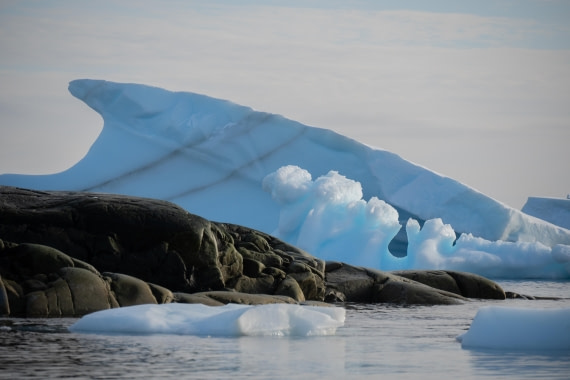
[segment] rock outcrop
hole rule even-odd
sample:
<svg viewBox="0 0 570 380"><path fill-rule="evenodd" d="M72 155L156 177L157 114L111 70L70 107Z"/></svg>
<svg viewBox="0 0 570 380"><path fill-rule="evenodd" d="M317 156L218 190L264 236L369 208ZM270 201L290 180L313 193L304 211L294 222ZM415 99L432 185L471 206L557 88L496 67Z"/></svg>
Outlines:
<svg viewBox="0 0 570 380"><path fill-rule="evenodd" d="M503 289L493 281L479 275L471 273L443 270L406 270L404 271L393 271L392 274L422 283L431 287L456 294L468 298L493 299L504 300L506 295Z"/></svg>
<svg viewBox="0 0 570 380"><path fill-rule="evenodd" d="M388 302L404 304L444 304L461 302L466 297L504 298L504 292L495 284L481 277L452 272L424 271L394 274L332 262L327 263L270 235L238 225L213 222L192 214L171 203L157 200L110 194L35 191L10 187L0 187L0 314L23 316L78 316L101 309L147 303L194 302L216 305L232 302L252 304L282 302Z"/></svg>
<svg viewBox="0 0 570 380"><path fill-rule="evenodd" d="M506 299L505 293L502 288L492 281L483 277L469 273L438 270L419 270L384 272L373 269L359 267L337 262L327 262L325 280L327 286L325 300L340 302L348 301L370 303L429 304L456 304L469 298L492 299Z"/></svg>

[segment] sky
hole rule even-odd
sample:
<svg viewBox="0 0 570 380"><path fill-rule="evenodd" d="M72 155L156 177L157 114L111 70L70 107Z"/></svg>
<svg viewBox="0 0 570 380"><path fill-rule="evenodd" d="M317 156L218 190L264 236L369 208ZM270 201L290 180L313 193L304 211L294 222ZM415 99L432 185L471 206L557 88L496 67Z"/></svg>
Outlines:
<svg viewBox="0 0 570 380"><path fill-rule="evenodd" d="M372 146L388 150L413 162L460 181L512 207L521 208L529 196L566 197L570 192L570 178L568 174L570 125L570 2L552 0L486 1L468 2L446 1L239 1L147 1L36 1L0 0L0 173L39 174L61 172L81 160L102 129L101 117L67 92L68 81L85 78L148 84L172 90L194 92L229 100L259 110L279 114L308 125L330 129Z"/></svg>

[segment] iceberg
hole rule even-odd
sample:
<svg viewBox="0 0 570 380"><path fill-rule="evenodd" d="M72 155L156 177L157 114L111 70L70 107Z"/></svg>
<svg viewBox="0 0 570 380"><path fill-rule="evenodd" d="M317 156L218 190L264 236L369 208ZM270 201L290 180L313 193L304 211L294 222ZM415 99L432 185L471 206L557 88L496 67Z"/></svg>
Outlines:
<svg viewBox="0 0 570 380"><path fill-rule="evenodd" d="M380 269L400 260L390 252L389 245L401 228L396 209L374 196L368 201L362 200L362 185L333 171L312 181L312 175L307 171L294 165L288 165L265 177L262 183L264 189L271 194L273 199L281 205L278 227L271 234L301 248L324 260L343 261L356 265Z"/></svg>
<svg viewBox="0 0 570 380"><path fill-rule="evenodd" d="M171 304L129 306L95 312L84 316L68 328L71 332L88 333L133 335L166 334L209 336L301 336L334 335L337 329L345 324L345 309L338 307L314 306L305 306L293 304L273 304L253 306L249 305L228 304L223 306L208 306L200 304L192 304L170 303Z"/></svg>
<svg viewBox="0 0 570 380"><path fill-rule="evenodd" d="M498 349L521 350L570 350L570 329L568 323L570 319L570 308L546 309L537 309L491 306L486 306L479 309L468 331L456 338L464 349Z"/></svg>
<svg viewBox="0 0 570 380"><path fill-rule="evenodd" d="M526 277L569 278L570 256L570 230L549 223L507 206L457 181L405 160L394 153L368 146L329 130L304 125L277 115L261 112L227 101L187 92L173 92L150 86L85 79L69 82L70 92L100 114L104 121L103 130L84 158L66 171L49 175L28 175L6 174L0 176L0 184L40 190L64 190L114 193L162 199L174 202L190 212L215 221L238 224L273 234L322 258L382 269L411 269L424 266L468 270L495 277Z"/></svg>
<svg viewBox="0 0 570 380"><path fill-rule="evenodd" d="M527 200L522 209L523 212L549 222L558 226L568 229L570 229L570 195L567 199L559 198L529 197Z"/></svg>

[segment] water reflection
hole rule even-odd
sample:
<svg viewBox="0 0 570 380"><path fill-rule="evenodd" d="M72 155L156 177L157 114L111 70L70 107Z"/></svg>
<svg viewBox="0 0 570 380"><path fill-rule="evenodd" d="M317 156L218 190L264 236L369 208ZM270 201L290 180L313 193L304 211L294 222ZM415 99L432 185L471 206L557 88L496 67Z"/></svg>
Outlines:
<svg viewBox="0 0 570 380"><path fill-rule="evenodd" d="M334 379L357 378L408 378L439 379L451 376L458 378L566 378L570 370L570 353L527 353L486 350L464 350L454 338L467 329L480 306L487 305L489 301L475 301L462 305L401 307L386 305L347 305L347 317L345 326L338 329L335 336L313 337L203 337L170 335L124 336L77 334L68 333L67 329L75 320L53 319L0 319L0 379L100 378L113 379L154 378L160 380L194 378L206 379L323 378ZM547 307L569 306L570 301L520 301L509 300L504 305ZM556 293L570 289L557 283L553 287ZM533 284L529 283L514 291L528 292ZM548 291L542 292L545 284L541 284L541 295L549 295Z"/></svg>
<svg viewBox="0 0 570 380"><path fill-rule="evenodd" d="M242 366L241 371L258 373L252 369L266 368L266 372L277 373L295 373L295 367L309 373L319 373L323 376L334 376L345 372L345 339L333 336L319 336L315 337L291 337L287 338L269 337L243 337L238 340L241 353L240 360ZM263 378L263 373L257 375Z"/></svg>
<svg viewBox="0 0 570 380"><path fill-rule="evenodd" d="M544 352L512 351L485 349L479 349L475 350L464 350L469 354L470 363L476 373L498 376L535 379L539 378L560 379L568 379L570 372L570 351L548 351Z"/></svg>

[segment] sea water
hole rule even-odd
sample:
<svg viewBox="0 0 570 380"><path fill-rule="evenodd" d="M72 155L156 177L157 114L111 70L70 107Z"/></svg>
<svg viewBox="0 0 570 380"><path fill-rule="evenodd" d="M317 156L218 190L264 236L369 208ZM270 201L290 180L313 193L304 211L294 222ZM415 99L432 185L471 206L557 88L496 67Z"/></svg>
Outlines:
<svg viewBox="0 0 570 380"><path fill-rule="evenodd" d="M404 378L438 379L451 377L465 379L491 378L520 379L529 378L568 379L570 375L570 351L463 350L455 338L467 330L479 307L486 305L496 305L537 308L570 307L570 282L530 281L497 281L506 290L543 297L565 297L561 300L539 300L473 301L461 305L443 306L407 306L359 304L346 304L346 324L333 336L307 337L206 337L174 335L103 335L70 333L67 328L78 319L0 319L0 379L53 379L57 378L92 379L221 379L225 378L284 379L330 378L334 379L375 378L399 379Z"/></svg>

